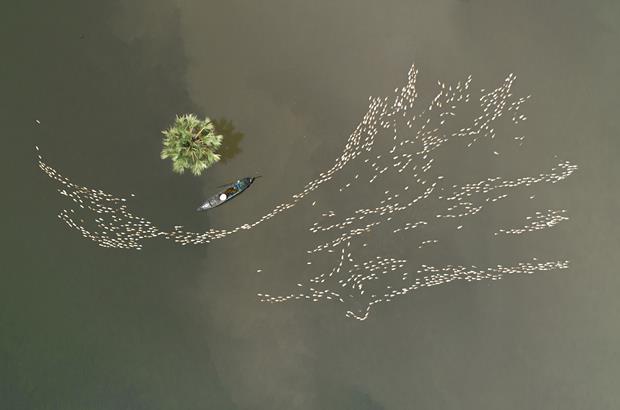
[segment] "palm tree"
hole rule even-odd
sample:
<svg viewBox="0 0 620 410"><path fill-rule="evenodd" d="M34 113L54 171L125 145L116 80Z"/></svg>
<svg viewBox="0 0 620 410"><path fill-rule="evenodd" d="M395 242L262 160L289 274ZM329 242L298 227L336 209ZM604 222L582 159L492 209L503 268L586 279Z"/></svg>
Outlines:
<svg viewBox="0 0 620 410"><path fill-rule="evenodd" d="M167 130L161 132L164 134L163 145L163 149L161 155L161 159L172 158L173 172L182 173L189 168L194 175L199 175L205 170L220 160L220 155L216 153L222 142L222 135L216 135L215 128L211 120L207 118L203 121L193 114L188 114L180 116L176 116L175 123Z"/></svg>

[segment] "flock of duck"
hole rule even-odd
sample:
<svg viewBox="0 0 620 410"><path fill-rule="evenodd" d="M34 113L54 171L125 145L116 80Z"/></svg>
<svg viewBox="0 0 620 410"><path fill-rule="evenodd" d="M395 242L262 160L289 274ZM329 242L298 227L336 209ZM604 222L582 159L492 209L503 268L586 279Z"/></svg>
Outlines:
<svg viewBox="0 0 620 410"><path fill-rule="evenodd" d="M321 173L288 199L254 220L231 228L193 232L176 225L172 231L162 231L150 221L131 212L126 200L98 190L77 185L48 165L39 153L39 168L62 186L57 191L94 216L94 228L88 228L78 209L62 210L57 216L69 226L102 247L142 250L144 240L160 237L181 245L207 244L241 231L252 229L303 202L308 204L308 212L317 212L317 219L308 229L316 244L305 251L306 263L299 276L308 276L287 292L258 293L259 301L271 303L280 303L298 300L344 304L346 315L359 320L366 319L374 306L418 290L459 280L469 281L496 280L504 276L567 268L568 260L542 261L532 258L505 266L500 264L483 267L448 264L435 266L419 263L418 259L427 248L439 247L444 239L475 223L473 217L513 196L518 196L534 187L560 182L572 174L578 167L567 161L561 161L545 170L518 177L493 176L461 182L463 171L452 177L440 175L439 169L447 146L455 144L461 155L482 144L493 144L495 139L511 141L515 151L525 143L524 135L501 138L506 122L516 125L527 119L519 110L530 97L514 97L512 89L516 76L510 73L496 89L481 90L478 98L472 98L471 77L452 86L438 82L436 94L426 106L418 108L417 69L413 65L408 72L406 84L387 97L371 97L365 114L348 138L341 153L330 168ZM527 217L523 226L499 228L488 234L496 239L506 235L520 235L551 228L568 219L564 210L547 209ZM401 257L386 257L374 254L376 247L367 245L374 240L384 244L392 239L395 249L407 249L416 255L416 264ZM319 187L330 193L328 202L319 197ZM536 197L528 192L530 201Z"/></svg>

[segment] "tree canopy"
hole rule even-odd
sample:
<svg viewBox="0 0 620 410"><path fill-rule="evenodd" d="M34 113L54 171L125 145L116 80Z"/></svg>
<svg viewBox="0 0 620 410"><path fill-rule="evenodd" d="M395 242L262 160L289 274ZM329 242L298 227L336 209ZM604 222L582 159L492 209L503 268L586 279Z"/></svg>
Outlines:
<svg viewBox="0 0 620 410"><path fill-rule="evenodd" d="M182 174L187 168L195 175L199 175L205 170L220 160L220 155L216 152L222 143L223 135L217 135L213 122L208 118L201 120L194 114L185 114L187 115L177 116L173 125L168 129L161 132L164 134L163 147L161 154L161 159L172 158L172 163L173 171Z"/></svg>

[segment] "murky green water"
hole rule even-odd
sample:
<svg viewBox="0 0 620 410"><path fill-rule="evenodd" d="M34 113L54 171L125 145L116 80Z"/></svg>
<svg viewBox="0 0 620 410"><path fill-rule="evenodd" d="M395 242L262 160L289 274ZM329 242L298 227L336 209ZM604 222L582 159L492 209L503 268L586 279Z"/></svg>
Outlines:
<svg viewBox="0 0 620 410"><path fill-rule="evenodd" d="M549 409L618 408L618 348L618 216L618 72L619 8L611 1L561 3L452 1L321 2L157 1L128 4L124 2L42 4L26 3L5 7L2 117L4 140L2 260L0 278L0 407L10 409ZM472 74L476 88L495 88L511 71L517 75L516 91L533 95L525 110L529 120L523 129L532 150L484 161L452 152L453 172L468 171L477 179L497 175L509 161L517 172L535 174L556 157L576 163L580 169L564 182L535 192L538 203L514 201L477 220L464 240L453 232L436 232L445 247L431 256L438 262L487 265L534 255L569 260L571 268L473 284L459 282L422 291L376 307L365 322L347 318L338 304L306 303L267 304L258 302L257 292L286 289L309 276L304 252L313 242L305 228L315 220L307 206L273 218L266 224L207 245L182 247L163 241L148 241L141 252L100 248L61 223L56 214L68 204L37 166L34 145L41 147L47 161L75 182L124 196L135 193L132 209L167 230L178 224L196 231L248 224L289 197L333 164L368 105L368 96L386 96L403 83L412 61L419 69L420 99L428 101L437 80L454 84ZM162 131L180 111L229 119L240 134L238 152L200 178L172 174L169 163L159 159ZM494 243L479 239L487 224L498 224L524 209L567 209L571 220L523 239ZM193 210L216 186L245 175L264 175L242 197L205 215ZM417 260L427 255L392 235L374 238L373 250ZM355 197L356 204L372 203L377 192L370 190ZM330 204L332 193L317 191L313 200ZM311 269L329 269L315 262Z"/></svg>

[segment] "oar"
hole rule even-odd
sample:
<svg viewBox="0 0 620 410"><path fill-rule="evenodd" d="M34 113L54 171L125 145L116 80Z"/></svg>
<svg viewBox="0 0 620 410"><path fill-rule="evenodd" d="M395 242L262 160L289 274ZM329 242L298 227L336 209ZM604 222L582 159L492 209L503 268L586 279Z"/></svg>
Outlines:
<svg viewBox="0 0 620 410"><path fill-rule="evenodd" d="M224 184L216 187L219 188L220 188L228 186L233 184L237 181L225 184ZM257 176L253 177L255 179L262 177L262 175Z"/></svg>

